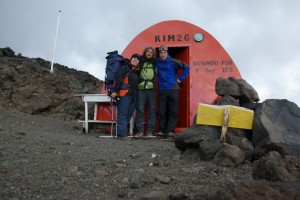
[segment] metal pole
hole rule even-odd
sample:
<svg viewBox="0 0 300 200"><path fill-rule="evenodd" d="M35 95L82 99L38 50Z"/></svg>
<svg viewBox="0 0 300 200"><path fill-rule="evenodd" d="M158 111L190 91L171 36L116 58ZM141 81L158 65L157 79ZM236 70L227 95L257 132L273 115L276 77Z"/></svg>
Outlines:
<svg viewBox="0 0 300 200"><path fill-rule="evenodd" d="M89 121L88 114L88 103L86 100L85 105L85 133L88 134L88 119Z"/></svg>
<svg viewBox="0 0 300 200"><path fill-rule="evenodd" d="M57 38L59 26L60 15L61 11L59 10L58 18L57 25L56 33L55 38L54 47L53 51L53 55L52 59L50 72L53 73L53 65L55 53L56 47Z"/></svg>
<svg viewBox="0 0 300 200"><path fill-rule="evenodd" d="M112 116L111 129L111 136L113 136L113 126L114 112L114 108L113 101L111 105L112 112Z"/></svg>

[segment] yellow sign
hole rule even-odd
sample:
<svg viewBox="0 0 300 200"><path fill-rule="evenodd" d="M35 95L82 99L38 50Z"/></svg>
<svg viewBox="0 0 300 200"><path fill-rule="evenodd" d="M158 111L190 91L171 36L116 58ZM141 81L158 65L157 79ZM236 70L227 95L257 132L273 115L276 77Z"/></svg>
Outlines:
<svg viewBox="0 0 300 200"><path fill-rule="evenodd" d="M253 124L254 112L253 110L246 109L246 108L229 105L215 105L203 104L199 103L198 106L197 116L197 120L196 123L202 125L204 125L223 126L224 116L224 110L229 108L230 112L228 123L228 127L244 129L252 129Z"/></svg>

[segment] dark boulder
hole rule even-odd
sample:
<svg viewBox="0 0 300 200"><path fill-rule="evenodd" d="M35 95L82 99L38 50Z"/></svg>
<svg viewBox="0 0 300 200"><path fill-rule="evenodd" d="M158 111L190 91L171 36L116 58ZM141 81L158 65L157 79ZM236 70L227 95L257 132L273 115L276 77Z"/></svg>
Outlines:
<svg viewBox="0 0 300 200"><path fill-rule="evenodd" d="M226 134L226 142L229 144L234 145L240 148L245 154L245 159L251 161L254 153L254 147L253 143L249 140L250 138L251 132L248 130L241 129L229 128Z"/></svg>
<svg viewBox="0 0 300 200"><path fill-rule="evenodd" d="M216 154L214 158L214 163L219 166L230 167L238 166L243 162L245 157L244 152L234 145L224 144L223 145Z"/></svg>
<svg viewBox="0 0 300 200"><path fill-rule="evenodd" d="M210 126L193 124L191 127L189 127L178 135L176 136L174 141L175 143L175 147L182 151L183 151L188 148L198 148L200 142L205 141L211 141L216 140L220 138L221 128L222 127Z"/></svg>
<svg viewBox="0 0 300 200"><path fill-rule="evenodd" d="M229 77L228 79L224 78L219 78L216 80L216 84L215 89L217 94L221 96L228 95L232 96L236 99L238 99L240 104L258 102L259 98L258 94L254 88L248 83L245 80L241 79L236 79L233 77Z"/></svg>
<svg viewBox="0 0 300 200"><path fill-rule="evenodd" d="M219 140L215 140L213 141L202 141L199 145L199 155L201 160L207 160L205 161L213 160L215 155L218 151L222 145L221 141Z"/></svg>
<svg viewBox="0 0 300 200"><path fill-rule="evenodd" d="M294 103L287 100L272 100L270 99L263 102L256 110L254 114L253 131L253 136L252 140L255 146L256 150L261 153L265 152L266 153L270 151L275 150L279 152L283 155L289 154L294 155L300 157L300 108Z"/></svg>
<svg viewBox="0 0 300 200"><path fill-rule="evenodd" d="M14 57L15 56L15 52L11 49L8 47L4 48L0 48L0 56Z"/></svg>
<svg viewBox="0 0 300 200"><path fill-rule="evenodd" d="M219 99L216 103L216 105L228 105L239 106L239 101L238 101L233 97L226 94L227 95L225 95Z"/></svg>

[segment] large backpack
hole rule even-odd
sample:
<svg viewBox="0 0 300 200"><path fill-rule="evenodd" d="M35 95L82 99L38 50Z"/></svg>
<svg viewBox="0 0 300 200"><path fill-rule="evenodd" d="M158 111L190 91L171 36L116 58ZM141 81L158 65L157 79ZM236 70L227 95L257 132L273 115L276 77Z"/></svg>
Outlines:
<svg viewBox="0 0 300 200"><path fill-rule="evenodd" d="M113 88L115 77L115 75L118 69L121 67L123 59L124 59L122 55L119 55L117 50L115 51L110 52L106 53L108 54L107 58L106 56L107 62L105 70L105 88L107 89L109 96L111 93Z"/></svg>

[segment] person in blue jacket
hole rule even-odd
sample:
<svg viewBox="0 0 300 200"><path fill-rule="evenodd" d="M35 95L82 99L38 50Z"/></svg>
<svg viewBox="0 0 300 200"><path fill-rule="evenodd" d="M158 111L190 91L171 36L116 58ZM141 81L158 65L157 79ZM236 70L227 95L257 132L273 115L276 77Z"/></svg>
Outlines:
<svg viewBox="0 0 300 200"><path fill-rule="evenodd" d="M174 137L174 132L176 127L178 116L178 104L179 92L180 88L179 86L185 79L188 75L190 70L190 66L183 62L172 58L170 56L168 53L168 48L163 45L159 47L159 56L156 60L157 73L158 79L158 89L159 87L158 96L158 113L157 118L159 126L159 131L157 134L158 137ZM182 73L178 76L177 71L182 68Z"/></svg>

